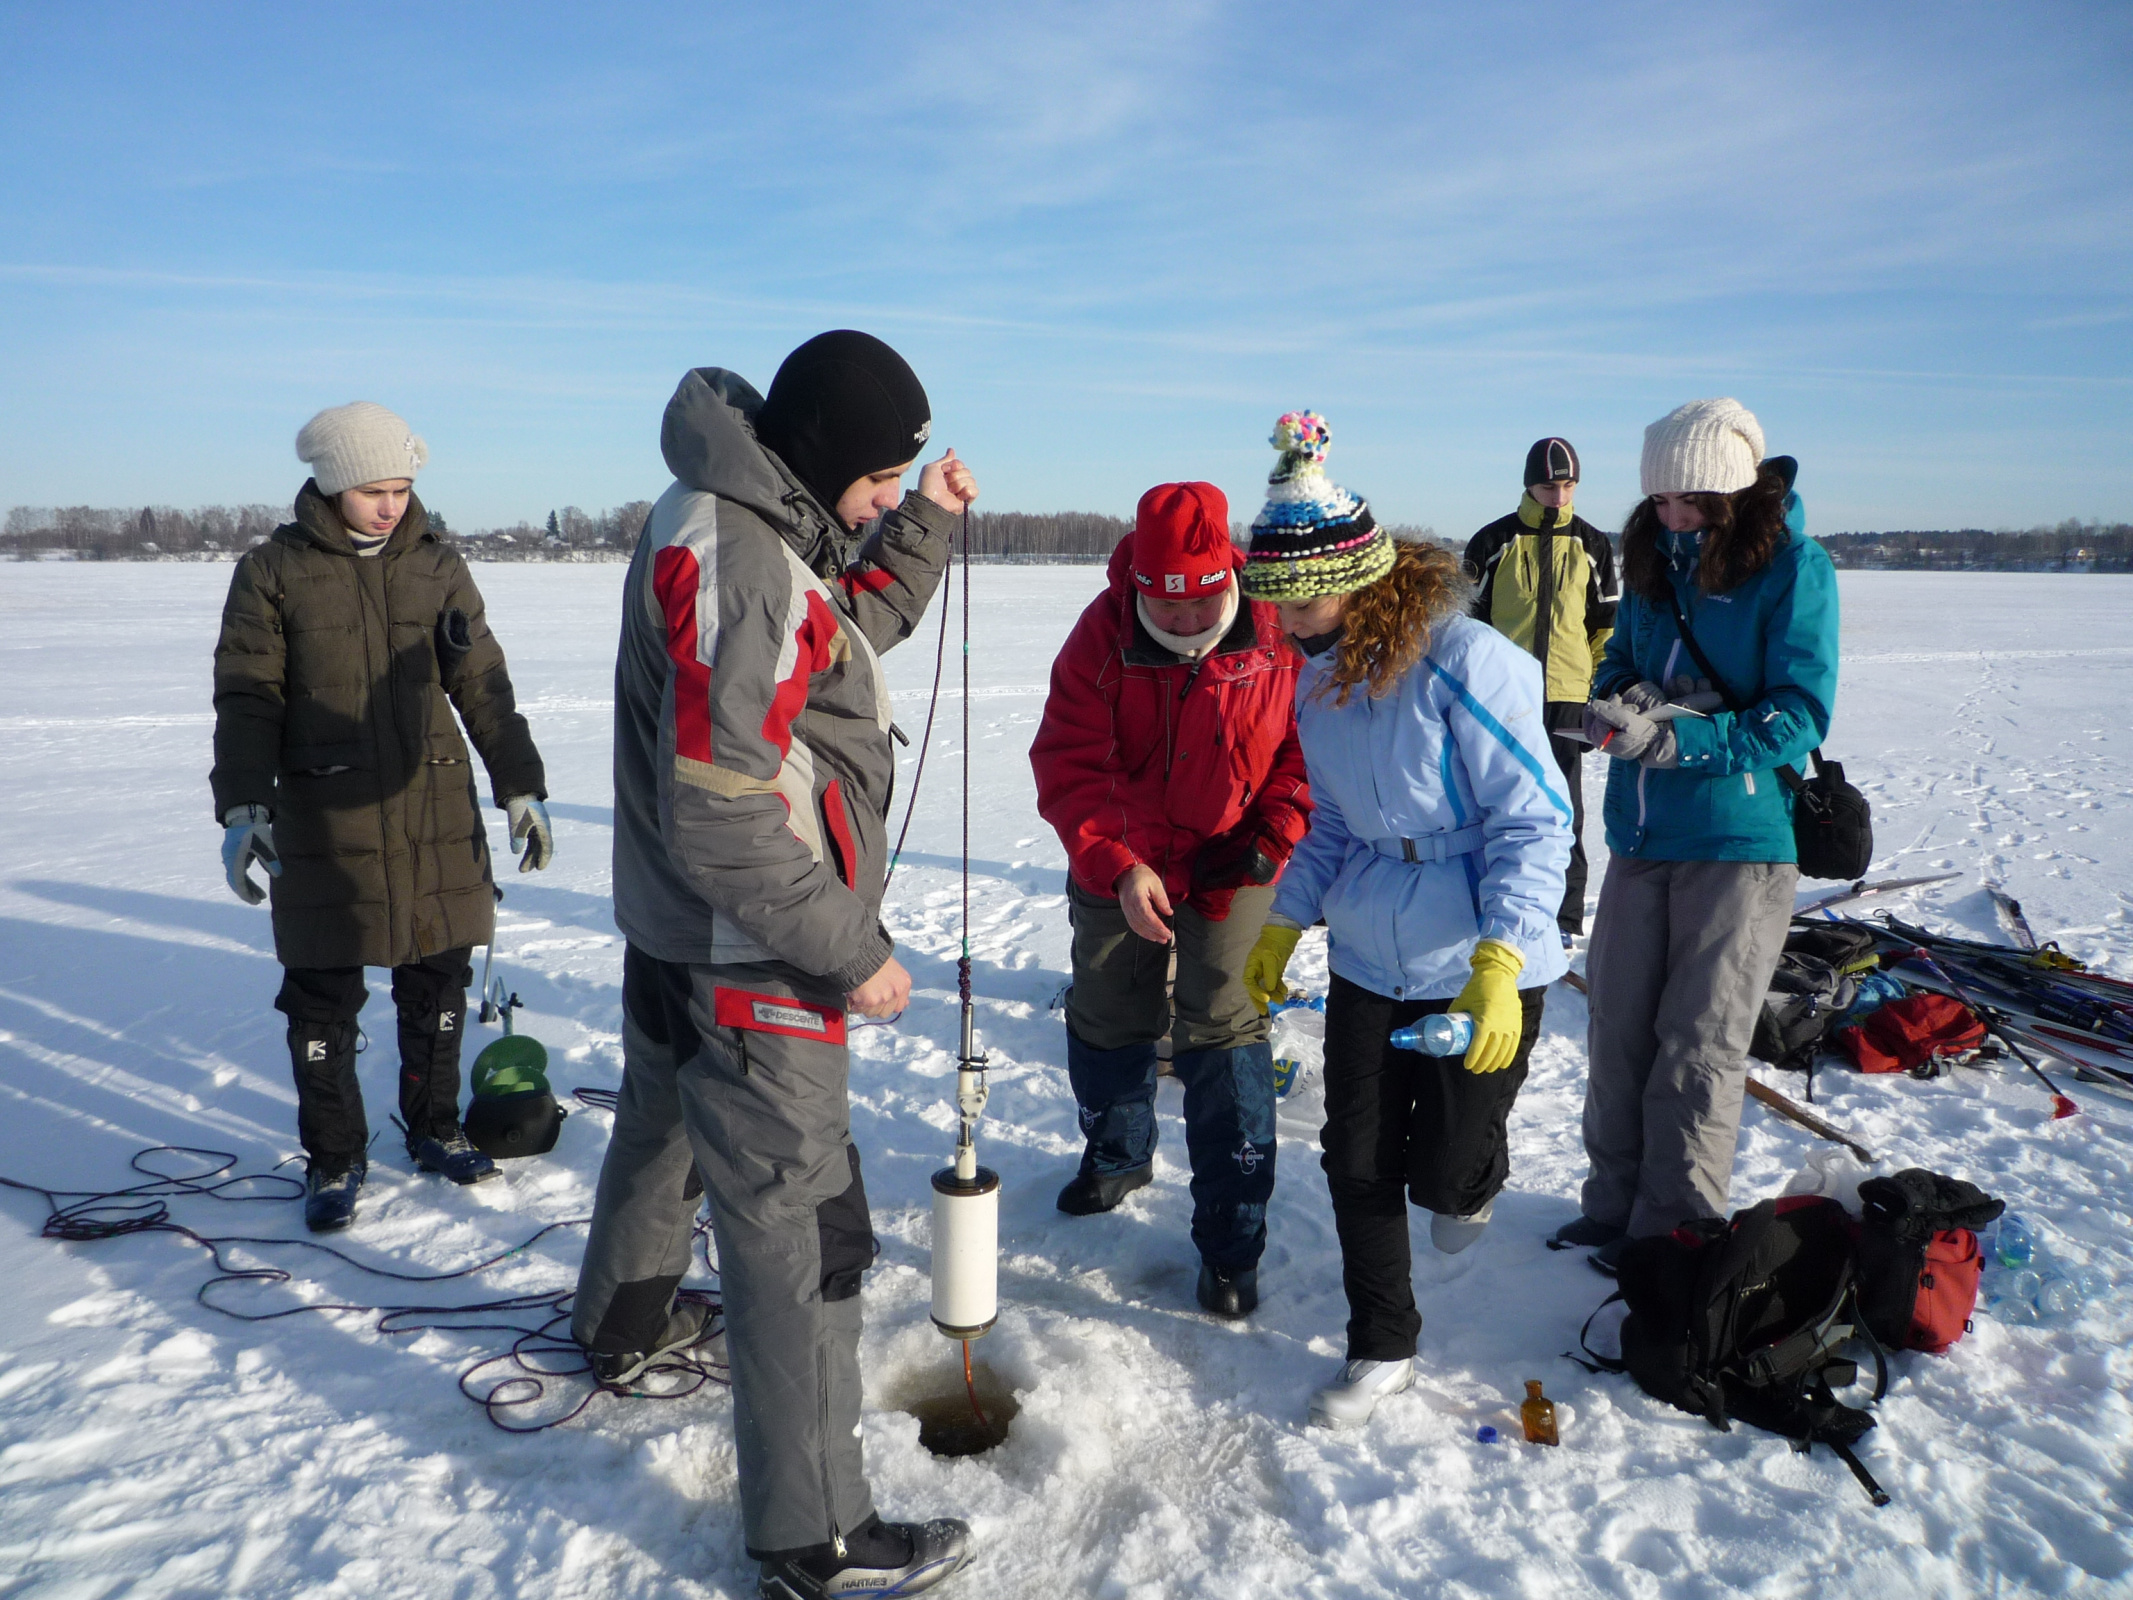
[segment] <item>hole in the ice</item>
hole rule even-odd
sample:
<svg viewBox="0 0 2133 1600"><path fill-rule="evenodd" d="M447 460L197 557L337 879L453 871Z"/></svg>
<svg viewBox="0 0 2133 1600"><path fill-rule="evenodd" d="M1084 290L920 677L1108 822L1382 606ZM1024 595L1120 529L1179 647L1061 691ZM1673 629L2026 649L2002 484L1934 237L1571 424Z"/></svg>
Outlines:
<svg viewBox="0 0 2133 1600"><path fill-rule="evenodd" d="M965 1385L958 1346L954 1359L942 1363L939 1373L921 1380L901 1408L920 1422L920 1444L938 1458L977 1456L1004 1442L1019 1407L1009 1387L982 1363L974 1362L972 1372L978 1410L973 1409L971 1389Z"/></svg>

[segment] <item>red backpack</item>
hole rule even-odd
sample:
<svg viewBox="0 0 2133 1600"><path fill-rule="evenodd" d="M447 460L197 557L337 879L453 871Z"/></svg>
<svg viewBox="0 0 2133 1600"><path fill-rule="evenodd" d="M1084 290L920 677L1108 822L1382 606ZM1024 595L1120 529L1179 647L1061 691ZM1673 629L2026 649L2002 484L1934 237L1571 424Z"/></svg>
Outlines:
<svg viewBox="0 0 2133 1600"><path fill-rule="evenodd" d="M1862 1215L1854 1245L1859 1268L1858 1304L1862 1320L1884 1348L1943 1353L1968 1331L1984 1265L1975 1230L1997 1220L2005 1204L1965 1182L1915 1168L1863 1182L1859 1188Z"/></svg>
<svg viewBox="0 0 2133 1600"><path fill-rule="evenodd" d="M1936 1059L1978 1049L1987 1033L1981 1020L1958 1000L1936 993L1918 993L1884 1003L1859 1024L1839 1029L1834 1039L1863 1073L1909 1072L1930 1077Z"/></svg>

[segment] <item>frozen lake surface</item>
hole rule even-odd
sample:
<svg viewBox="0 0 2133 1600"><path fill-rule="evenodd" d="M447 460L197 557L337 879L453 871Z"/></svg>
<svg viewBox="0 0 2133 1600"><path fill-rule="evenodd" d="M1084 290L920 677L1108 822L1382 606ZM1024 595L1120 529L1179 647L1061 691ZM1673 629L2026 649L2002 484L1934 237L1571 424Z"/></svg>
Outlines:
<svg viewBox="0 0 2133 1600"><path fill-rule="evenodd" d="M1052 1207L1080 1147L1056 1012L1068 947L1061 849L1034 812L1027 756L1053 652L1101 577L1099 568L978 568L971 723L972 931L981 1036L995 1068L983 1157L1003 1174L1001 1321L977 1354L1021 1405L1009 1442L982 1458L937 1460L907 1406L961 1381L927 1316L928 1176L951 1148L961 703L945 696L912 840L885 915L918 988L900 1025L856 1034L852 1112L884 1253L865 1290L866 1452L885 1514L973 1518L979 1554L946 1595L1155 1597L2127 1594L2132 1578L2133 1103L2077 1085L2086 1115L2058 1123L2032 1081L1978 1070L1930 1082L1820 1073L1818 1102L1894 1169L1918 1164L1971 1179L2041 1225L2050 1248L2108 1286L2059 1326L2005 1326L1985 1316L1947 1358L1904 1355L1861 1455L1895 1499L1875 1512L1836 1459L1745 1428L1726 1435L1560 1358L1609 1286L1541 1237L1576 1209L1584 1005L1558 986L1513 1124L1513 1174L1488 1237L1457 1259L1434 1255L1416 1216L1422 1380L1352 1434L1304 1427L1304 1398L1338 1365L1345 1314L1310 1087L1285 1102L1261 1311L1241 1328L1196 1313L1178 1090L1166 1081L1157 1181L1111 1216L1072 1221ZM530 1438L499 1433L454 1387L457 1372L510 1337L479 1332L388 1337L354 1313L241 1324L195 1303L206 1256L170 1235L63 1246L40 1239L41 1201L0 1190L0 1278L13 1285L0 1335L0 1596L748 1596L724 1390L659 1405L599 1396L574 1423ZM213 1146L260 1172L297 1150L268 919L223 886L208 795L210 659L228 568L202 565L0 565L0 1175L56 1188L119 1188L142 1145ZM2100 969L2132 977L2133 578L1846 573L1844 667L1832 750L1875 803L1878 875L1962 874L1902 906L1942 928L1994 935L1983 880L2005 880L2040 933ZM609 916L609 699L621 566L482 566L475 569L549 770L559 858L543 876L505 874L499 957L563 1088L618 1084L620 941ZM391 1129L391 1006L375 973L365 1080L379 1142L351 1253L404 1270L457 1269L590 1210L608 1118L574 1114L555 1152L470 1191L412 1173ZM298 1284L223 1292L247 1310L318 1301L459 1303L570 1287L583 1232L568 1228L475 1279L409 1292L299 1250L273 1253ZM1736 1207L1776 1193L1822 1144L1750 1107L1732 1190ZM1565 1419L1560 1450L1474 1441L1541 1377ZM303 1238L296 1207L178 1200L177 1219L203 1231ZM918 737L933 663L931 626L887 659L903 727ZM1322 988L1323 943L1311 936L1295 973ZM1599 759L1587 773L1597 893Z"/></svg>

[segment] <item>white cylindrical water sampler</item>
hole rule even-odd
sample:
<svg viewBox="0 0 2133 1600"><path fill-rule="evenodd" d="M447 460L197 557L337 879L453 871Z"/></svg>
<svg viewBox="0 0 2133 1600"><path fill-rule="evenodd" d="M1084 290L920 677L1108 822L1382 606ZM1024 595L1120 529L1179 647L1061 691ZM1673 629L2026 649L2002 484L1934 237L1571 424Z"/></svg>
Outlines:
<svg viewBox="0 0 2133 1600"><path fill-rule="evenodd" d="M997 1319L997 1254L999 1175L987 1168L975 1167L967 1179L950 1166L933 1174L932 1269L932 1319L943 1334L954 1339L973 1339L987 1332Z"/></svg>

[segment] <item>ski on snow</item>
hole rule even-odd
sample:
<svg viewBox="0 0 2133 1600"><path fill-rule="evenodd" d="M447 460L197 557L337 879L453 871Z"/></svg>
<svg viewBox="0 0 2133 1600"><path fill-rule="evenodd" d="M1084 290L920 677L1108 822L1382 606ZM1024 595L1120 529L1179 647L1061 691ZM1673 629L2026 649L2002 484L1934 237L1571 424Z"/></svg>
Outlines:
<svg viewBox="0 0 2133 1600"><path fill-rule="evenodd" d="M1859 880L1844 888L1823 895L1795 909L1794 916L1798 917L1861 899L1949 881L1962 876L1957 871L1938 874L1877 881Z"/></svg>

